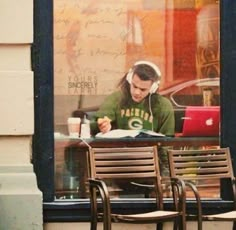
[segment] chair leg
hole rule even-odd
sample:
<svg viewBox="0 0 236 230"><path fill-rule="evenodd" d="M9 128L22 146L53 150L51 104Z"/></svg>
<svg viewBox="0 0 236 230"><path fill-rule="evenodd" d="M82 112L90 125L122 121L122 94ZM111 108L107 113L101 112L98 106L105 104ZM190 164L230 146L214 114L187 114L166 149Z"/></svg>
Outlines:
<svg viewBox="0 0 236 230"><path fill-rule="evenodd" d="M186 230L186 219L184 214L183 216L179 217L179 221L178 219L179 224L180 225L178 225L180 230Z"/></svg>
<svg viewBox="0 0 236 230"><path fill-rule="evenodd" d="M156 226L156 230L162 230L163 228L163 223L157 223Z"/></svg>
<svg viewBox="0 0 236 230"><path fill-rule="evenodd" d="M234 220L233 225L233 230L236 230L236 222Z"/></svg>
<svg viewBox="0 0 236 230"><path fill-rule="evenodd" d="M91 213L90 230L97 230L97 217L93 211Z"/></svg>
<svg viewBox="0 0 236 230"><path fill-rule="evenodd" d="M90 226L90 230L96 230L97 228L97 210L96 197L97 196L93 195L90 200L91 206L91 215ZM92 194L92 192L94 192L92 189L90 193Z"/></svg>
<svg viewBox="0 0 236 230"><path fill-rule="evenodd" d="M198 218L198 230L202 230L202 224L203 226L202 219L201 218ZM235 230L236 230L236 229L235 228Z"/></svg>
<svg viewBox="0 0 236 230"><path fill-rule="evenodd" d="M90 226L90 230L96 230L97 228L97 221L91 221Z"/></svg>
<svg viewBox="0 0 236 230"><path fill-rule="evenodd" d="M106 230L111 230L111 223L107 222L105 223L104 224L103 229Z"/></svg>
<svg viewBox="0 0 236 230"><path fill-rule="evenodd" d="M180 227L180 220L178 219L176 219L173 224L173 230L178 230Z"/></svg>
<svg viewBox="0 0 236 230"><path fill-rule="evenodd" d="M103 230L111 230L112 229L111 224L112 226L111 216L105 215L104 213L103 218Z"/></svg>

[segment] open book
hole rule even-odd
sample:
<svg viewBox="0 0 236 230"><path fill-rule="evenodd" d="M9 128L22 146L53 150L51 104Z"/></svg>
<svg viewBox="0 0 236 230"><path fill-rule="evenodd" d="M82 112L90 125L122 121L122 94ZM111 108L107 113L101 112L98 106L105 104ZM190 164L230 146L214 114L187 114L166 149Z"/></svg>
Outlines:
<svg viewBox="0 0 236 230"><path fill-rule="evenodd" d="M112 130L106 133L101 133L101 132L95 135L97 136L94 137L101 138L116 138L133 137L163 137L166 135L149 130L130 130L118 129L114 129L116 130Z"/></svg>

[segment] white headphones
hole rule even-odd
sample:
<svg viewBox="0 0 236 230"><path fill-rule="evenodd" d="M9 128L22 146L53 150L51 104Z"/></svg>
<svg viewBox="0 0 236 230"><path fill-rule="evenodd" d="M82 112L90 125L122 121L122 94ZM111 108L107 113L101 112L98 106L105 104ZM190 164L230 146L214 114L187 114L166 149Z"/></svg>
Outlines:
<svg viewBox="0 0 236 230"><path fill-rule="evenodd" d="M161 73L159 68L154 63L147 61L138 61L136 62L135 62L134 66L142 64L145 64L153 68L156 73L160 79L161 75ZM160 80L158 80L154 82L153 83L149 91L150 95L151 94L155 93L159 86L160 82ZM129 83L130 84L131 84L133 75L134 74L133 72L133 68L130 68L127 74L126 79Z"/></svg>

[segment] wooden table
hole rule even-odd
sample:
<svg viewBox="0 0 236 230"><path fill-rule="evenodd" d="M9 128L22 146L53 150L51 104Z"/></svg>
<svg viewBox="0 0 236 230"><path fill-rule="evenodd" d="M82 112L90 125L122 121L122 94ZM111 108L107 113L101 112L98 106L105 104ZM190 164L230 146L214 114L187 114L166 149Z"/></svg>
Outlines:
<svg viewBox="0 0 236 230"><path fill-rule="evenodd" d="M55 138L55 149L63 147L74 147L76 146L82 148L87 148L88 146L95 147L116 147L139 146L149 146L153 145L162 146L185 147L196 146L216 146L220 145L219 137L162 137L140 138L91 138L82 140L78 138L70 138L67 136L62 136L64 137Z"/></svg>

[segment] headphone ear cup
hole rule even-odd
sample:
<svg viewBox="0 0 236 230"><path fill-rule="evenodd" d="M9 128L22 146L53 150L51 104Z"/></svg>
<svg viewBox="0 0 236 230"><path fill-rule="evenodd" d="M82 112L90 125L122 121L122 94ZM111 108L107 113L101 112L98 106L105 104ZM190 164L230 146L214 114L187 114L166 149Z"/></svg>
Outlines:
<svg viewBox="0 0 236 230"><path fill-rule="evenodd" d="M152 94L156 92L159 86L160 81L157 81L153 83L149 91L150 94Z"/></svg>
<svg viewBox="0 0 236 230"><path fill-rule="evenodd" d="M126 79L127 80L130 85L132 81L133 72L132 69L130 69L127 74Z"/></svg>

